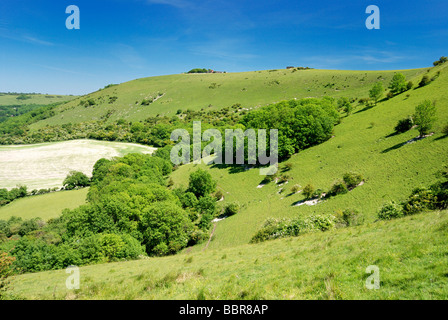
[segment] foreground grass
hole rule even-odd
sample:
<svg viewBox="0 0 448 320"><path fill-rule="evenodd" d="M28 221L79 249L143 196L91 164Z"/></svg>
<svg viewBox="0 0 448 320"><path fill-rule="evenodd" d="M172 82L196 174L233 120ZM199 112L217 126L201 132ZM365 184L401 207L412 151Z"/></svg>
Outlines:
<svg viewBox="0 0 448 320"><path fill-rule="evenodd" d="M79 207L81 205L85 204L88 188L70 191L63 191L28 197L16 200L9 204L0 208L0 220L7 220L13 216L19 217L26 220L38 217L46 221L49 219L59 217L65 208L72 209Z"/></svg>
<svg viewBox="0 0 448 320"><path fill-rule="evenodd" d="M17 276L12 283L13 289L10 293L20 299L252 299L448 299L448 211L438 212L429 212L392 221L383 221L321 233L307 234L296 238L280 239L259 244L247 245L224 249L185 254L179 254L174 256L80 267L80 290L68 290L65 285L68 274L63 270ZM371 265L379 266L381 286L379 290L369 290L364 286L367 278L366 268Z"/></svg>

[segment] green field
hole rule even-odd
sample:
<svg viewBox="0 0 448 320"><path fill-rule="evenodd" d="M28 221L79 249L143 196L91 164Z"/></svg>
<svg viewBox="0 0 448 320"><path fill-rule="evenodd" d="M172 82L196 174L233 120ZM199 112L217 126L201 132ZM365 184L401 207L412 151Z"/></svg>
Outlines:
<svg viewBox="0 0 448 320"><path fill-rule="evenodd" d="M386 87L396 71L345 71L323 70L303 70L295 71L283 69L237 73L209 74L183 74L144 78L128 82L101 90L86 96L81 97L59 107L55 111L59 113L51 118L40 121L30 126L33 130L49 125L72 123L102 119L112 111L109 121L114 121L123 118L134 121L143 120L150 116L174 116L178 110L215 110L238 103L245 108L253 108L288 99L311 97L320 97L327 95L337 97L344 96L356 98L368 97L368 92L373 83L377 81L383 82ZM401 70L410 79L421 75L427 69ZM142 100L157 97L158 93L164 95L149 105L141 105ZM85 101L93 99L94 105L87 107L80 105L80 101ZM115 101L111 103L110 97L118 97Z"/></svg>
<svg viewBox="0 0 448 320"><path fill-rule="evenodd" d="M32 145L0 146L0 188L6 188L10 189L20 185L28 186L28 190L46 188L61 187L64 179L71 170L80 171L90 176L95 162L101 158L112 158L118 156L122 156L129 153L151 153L156 149L150 147L141 145L126 143L86 140L75 140L66 142L46 143Z"/></svg>
<svg viewBox="0 0 448 320"><path fill-rule="evenodd" d="M88 188L83 189L68 191L55 192L47 194L28 197L16 200L5 206L0 207L0 220L7 220L13 216L22 218L24 220L36 218L40 218L46 221L52 218L55 218L60 216L63 209L67 208L69 209L73 209L85 203L88 190Z"/></svg>

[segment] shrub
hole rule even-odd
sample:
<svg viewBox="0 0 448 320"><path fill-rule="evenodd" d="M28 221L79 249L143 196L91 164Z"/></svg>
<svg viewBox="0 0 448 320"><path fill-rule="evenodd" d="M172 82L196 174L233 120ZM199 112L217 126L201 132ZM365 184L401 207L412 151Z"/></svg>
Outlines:
<svg viewBox="0 0 448 320"><path fill-rule="evenodd" d="M348 188L348 189L352 189L358 186L363 180L363 179L362 175L354 173L347 173L343 175L343 180Z"/></svg>
<svg viewBox="0 0 448 320"><path fill-rule="evenodd" d="M347 209L343 211L337 211L336 214L336 225L344 227L361 225L364 221L364 217L360 215L358 211L353 209Z"/></svg>
<svg viewBox="0 0 448 320"><path fill-rule="evenodd" d="M422 87L427 85L431 82L430 78L426 75L424 75L419 83L419 87Z"/></svg>
<svg viewBox="0 0 448 320"><path fill-rule="evenodd" d="M299 192L301 187L299 184L295 184L291 189L291 193L292 193L294 194Z"/></svg>
<svg viewBox="0 0 448 320"><path fill-rule="evenodd" d="M335 195L344 194L348 192L349 191L347 186L344 181L340 180L337 180L332 186L329 192L330 194L334 196Z"/></svg>
<svg viewBox="0 0 448 320"><path fill-rule="evenodd" d="M394 202L390 202L382 207L378 213L378 218L382 220L389 220L397 218L403 217L404 215L403 211L400 205Z"/></svg>
<svg viewBox="0 0 448 320"><path fill-rule="evenodd" d="M443 134L448 136L448 123L446 124L445 125L442 130L442 132Z"/></svg>
<svg viewBox="0 0 448 320"><path fill-rule="evenodd" d="M288 182L288 181L290 178L290 176L286 174L282 174L284 175L281 175L278 182L279 184L283 183Z"/></svg>
<svg viewBox="0 0 448 320"><path fill-rule="evenodd" d="M308 217L309 222L313 225L313 228L321 231L325 231L329 230L333 228L335 224L335 217L331 215L329 216L315 215Z"/></svg>
<svg viewBox="0 0 448 320"><path fill-rule="evenodd" d="M4 296L8 289L9 283L8 279L12 274L12 270L11 266L14 262L15 258L8 256L8 254L0 251L0 300L3 300Z"/></svg>
<svg viewBox="0 0 448 320"><path fill-rule="evenodd" d="M412 81L409 81L407 84L407 85L406 89L409 90L411 90L412 89L414 85Z"/></svg>
<svg viewBox="0 0 448 320"><path fill-rule="evenodd" d="M413 191L407 201L403 205L403 211L405 215L410 215L418 213L422 211L429 210L433 210L437 208L437 197L433 193L433 191L425 188L417 188L413 190Z"/></svg>
<svg viewBox="0 0 448 320"><path fill-rule="evenodd" d="M231 203L227 205L224 210L224 216L228 216L226 217L232 216L238 213L240 209L240 205L236 203Z"/></svg>
<svg viewBox="0 0 448 320"><path fill-rule="evenodd" d="M394 97L394 93L390 91L386 94L387 99L389 99L389 100L393 98Z"/></svg>
<svg viewBox="0 0 448 320"><path fill-rule="evenodd" d="M394 129L397 133L403 133L409 130L413 127L413 122L412 117L408 117L398 121L398 122Z"/></svg>
<svg viewBox="0 0 448 320"><path fill-rule="evenodd" d="M224 195L221 190L217 190L219 191L215 192L214 196L216 200L217 201L221 201L219 200L223 199Z"/></svg>
<svg viewBox="0 0 448 320"><path fill-rule="evenodd" d="M279 219L271 218L267 219L259 231L251 238L251 243L256 243L269 240L293 236L298 236L302 234L314 231L326 231L334 227L335 223L335 217L331 215L327 216L316 215L305 218L292 219Z"/></svg>
<svg viewBox="0 0 448 320"><path fill-rule="evenodd" d="M313 185L309 184L307 184L303 190L303 194L306 200L311 199L315 191L315 187Z"/></svg>
<svg viewBox="0 0 448 320"><path fill-rule="evenodd" d="M63 185L66 190L72 190L78 187L86 187L90 185L90 181L88 177L83 173L78 171L71 171L67 176L63 182Z"/></svg>

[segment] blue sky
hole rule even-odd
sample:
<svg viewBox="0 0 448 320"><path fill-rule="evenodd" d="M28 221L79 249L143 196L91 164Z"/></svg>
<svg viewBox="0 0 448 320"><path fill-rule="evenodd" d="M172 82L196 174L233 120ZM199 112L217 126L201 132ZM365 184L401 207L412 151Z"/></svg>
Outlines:
<svg viewBox="0 0 448 320"><path fill-rule="evenodd" d="M119 83L143 77L180 73L196 67L202 67L231 72L284 68L289 65L328 69L371 70L387 70L426 67L443 55L448 56L448 2L444 0L393 0L323 0L308 1L294 0L205 0L201 1L185 0L0 0L0 92L36 92L58 94L86 94L112 83ZM380 7L381 30L368 30L365 26L367 5L373 5ZM68 5L77 5L80 10L80 30L68 30L64 24L69 15L64 12Z"/></svg>

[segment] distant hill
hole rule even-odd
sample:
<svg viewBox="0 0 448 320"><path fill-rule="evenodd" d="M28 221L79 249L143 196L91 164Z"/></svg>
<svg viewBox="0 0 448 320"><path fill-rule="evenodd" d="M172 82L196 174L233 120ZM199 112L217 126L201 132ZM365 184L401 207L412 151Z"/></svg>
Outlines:
<svg viewBox="0 0 448 320"><path fill-rule="evenodd" d="M116 85L110 86L98 91L75 99L55 109L56 115L32 125L31 129L41 128L47 125L82 122L107 118L111 123L121 118L132 121L139 121L155 115L173 116L180 110L219 109L237 104L247 108L253 108L288 99L327 96L357 98L368 97L368 92L375 81L382 81L386 88L396 71L346 71L324 70L302 70L298 68L286 69L258 71L235 73L211 73L181 74L144 78ZM400 70L409 79L417 77L426 71L426 69Z"/></svg>

